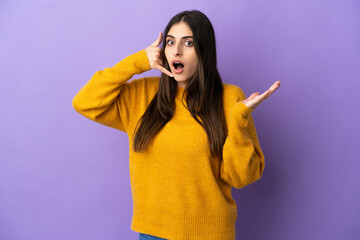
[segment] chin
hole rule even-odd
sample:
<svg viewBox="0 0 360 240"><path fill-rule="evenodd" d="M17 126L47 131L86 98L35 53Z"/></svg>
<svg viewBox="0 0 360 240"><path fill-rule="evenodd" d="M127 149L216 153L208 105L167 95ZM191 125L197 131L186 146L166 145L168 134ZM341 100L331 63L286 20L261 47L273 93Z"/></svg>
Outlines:
<svg viewBox="0 0 360 240"><path fill-rule="evenodd" d="M187 78L183 76L176 76L174 73L174 79L176 79L176 80L181 82L186 81Z"/></svg>
<svg viewBox="0 0 360 240"><path fill-rule="evenodd" d="M174 78L178 83L181 82L186 82L186 80L184 79L179 79L179 78L174 76Z"/></svg>

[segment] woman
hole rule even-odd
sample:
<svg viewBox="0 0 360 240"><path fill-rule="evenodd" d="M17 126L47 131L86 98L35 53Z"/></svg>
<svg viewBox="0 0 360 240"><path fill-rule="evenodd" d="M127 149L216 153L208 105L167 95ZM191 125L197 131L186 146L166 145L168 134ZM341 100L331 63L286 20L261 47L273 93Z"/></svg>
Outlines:
<svg viewBox="0 0 360 240"><path fill-rule="evenodd" d="M125 58L114 66L95 73L90 80L77 94L73 100L73 107L81 114L94 121L127 133L129 138L130 175L133 205L132 230L139 232L139 239L202 239L231 240L235 239L235 224L237 217L237 206L231 195L231 188L242 188L260 179L264 169L264 155L261 150L251 113L260 103L274 92L280 85L279 81L275 83L264 94L254 93L247 98L241 88L235 85L223 83L216 67L216 54L214 29L208 18L199 10L181 12L172 18L164 30L164 44L161 49L157 46L163 41L161 32L156 41L148 47ZM162 71L161 77L147 77L130 80L134 74L138 74L151 69L158 69Z"/></svg>

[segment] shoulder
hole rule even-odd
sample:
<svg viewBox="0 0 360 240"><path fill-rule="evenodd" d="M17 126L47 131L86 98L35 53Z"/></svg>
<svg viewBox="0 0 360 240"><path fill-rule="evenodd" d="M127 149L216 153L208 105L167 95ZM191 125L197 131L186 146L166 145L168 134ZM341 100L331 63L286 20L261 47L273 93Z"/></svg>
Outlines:
<svg viewBox="0 0 360 240"><path fill-rule="evenodd" d="M236 101L240 101L246 99L246 96L243 90L238 86L233 84L227 83L223 83L223 89L224 97L225 99L230 101L232 100L238 102Z"/></svg>

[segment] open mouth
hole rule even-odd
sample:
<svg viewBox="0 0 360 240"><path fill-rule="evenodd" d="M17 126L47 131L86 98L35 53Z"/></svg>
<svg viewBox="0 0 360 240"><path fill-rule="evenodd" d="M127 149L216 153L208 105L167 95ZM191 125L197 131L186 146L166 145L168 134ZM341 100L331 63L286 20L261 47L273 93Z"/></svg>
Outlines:
<svg viewBox="0 0 360 240"><path fill-rule="evenodd" d="M176 70L180 70L184 68L184 65L182 63L178 62L174 62L174 64L173 65Z"/></svg>

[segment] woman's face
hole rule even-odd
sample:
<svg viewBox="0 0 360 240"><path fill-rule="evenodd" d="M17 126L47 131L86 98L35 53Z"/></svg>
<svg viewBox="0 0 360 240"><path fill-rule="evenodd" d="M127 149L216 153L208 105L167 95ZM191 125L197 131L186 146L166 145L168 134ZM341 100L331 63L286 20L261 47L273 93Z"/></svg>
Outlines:
<svg viewBox="0 0 360 240"><path fill-rule="evenodd" d="M174 77L178 84L178 86L185 88L189 79L193 76L196 71L198 64L198 60L193 43L193 35L192 31L187 24L183 22L180 22L173 25L170 29L168 33L165 37L165 55L168 63L170 67L170 71L173 73ZM181 64L177 71L174 65L174 61L179 61L185 66L181 70ZM182 72L176 72L182 70Z"/></svg>

